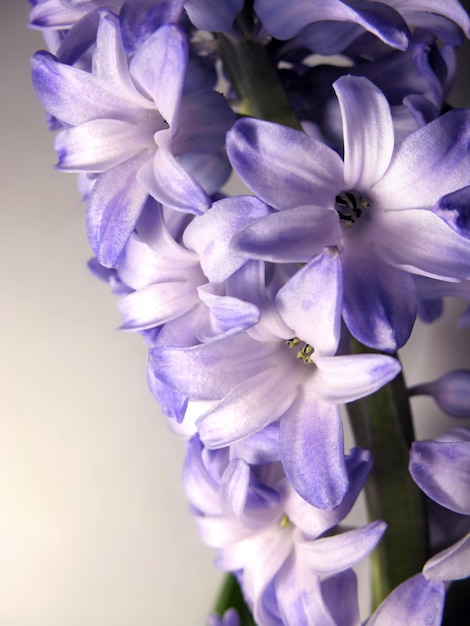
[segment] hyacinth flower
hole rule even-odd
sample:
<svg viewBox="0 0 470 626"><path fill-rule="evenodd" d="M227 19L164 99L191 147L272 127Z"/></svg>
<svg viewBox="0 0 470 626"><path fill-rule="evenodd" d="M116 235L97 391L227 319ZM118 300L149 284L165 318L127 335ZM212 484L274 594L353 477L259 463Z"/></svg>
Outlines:
<svg viewBox="0 0 470 626"><path fill-rule="evenodd" d="M33 84L55 130L60 170L78 172L87 209L87 230L95 258L89 266L117 294L123 330L139 333L149 347L148 384L173 430L189 440L182 481L202 540L216 551L216 565L230 575L208 623L220 626L380 626L399 623L437 626L459 604L468 579L468 430L462 429L439 441L416 441L408 396L426 392L449 414L464 420L468 415L468 371L458 369L433 382L407 389L396 351L407 343L418 315L429 323L440 317L443 297L470 301L469 155L470 111L452 109L445 103L456 74L455 49L470 32L470 19L456 0L291 2L272 0L37 0L31 10L30 25L43 31L49 50L33 56ZM365 585L352 568L364 557L372 560L372 607L360 614L358 599ZM369 520L351 529L348 515L360 492L365 494ZM231 172L246 186L242 194L224 186ZM346 450L342 422L350 420L355 443ZM459 322L468 325L468 311Z"/></svg>
<svg viewBox="0 0 470 626"><path fill-rule="evenodd" d="M67 127L57 135L55 146L59 156L58 168L62 170L99 174L87 201L87 227L90 244L101 264L110 267L115 265L150 193L158 200L193 213L203 213L210 205L210 199L204 188L175 158L188 153L216 154L223 146L224 134L232 122L232 115L224 100L212 90L200 89L184 100L183 94L188 60L188 45L184 33L172 24L163 25L142 45L129 63L123 45L118 18L110 12L102 12L100 19L91 73L60 63L47 53L38 53L33 59L33 82L39 98L47 110ZM226 179L226 170L214 167L203 182L210 194ZM193 125L196 118L198 123L196 132Z"/></svg>
<svg viewBox="0 0 470 626"><path fill-rule="evenodd" d="M350 487L340 506L333 511L320 510L308 504L294 491L285 477L279 463L263 464L254 469L241 459L230 459L229 449L206 450L197 436L189 440L183 474L183 482L203 541L217 548L216 565L222 569L235 572L239 580L257 623L275 626L285 623L300 624L308 623L334 626L337 607L327 605L330 596L322 590L322 578L331 578L343 572L354 577L350 568L373 549L385 529L384 523L372 523L362 528L343 531L339 524L352 507L370 471L371 463L369 453L358 448L353 449L347 459L347 469L350 479Z"/></svg>

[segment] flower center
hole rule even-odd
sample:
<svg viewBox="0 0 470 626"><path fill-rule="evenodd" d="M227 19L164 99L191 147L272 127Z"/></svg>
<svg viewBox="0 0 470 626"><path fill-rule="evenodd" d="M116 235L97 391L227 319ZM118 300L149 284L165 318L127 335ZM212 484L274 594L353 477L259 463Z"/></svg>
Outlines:
<svg viewBox="0 0 470 626"><path fill-rule="evenodd" d="M301 359L303 363L312 365L313 361L310 355L314 353L314 348L310 344L303 342L303 346L300 347L297 353L297 359ZM297 337L294 337L286 341L286 345L290 348L292 348L301 344L301 340Z"/></svg>
<svg viewBox="0 0 470 626"><path fill-rule="evenodd" d="M338 213L341 223L344 228L350 228L361 216L364 210L369 208L370 204L367 198L362 194L351 191L344 191L335 198L335 207Z"/></svg>

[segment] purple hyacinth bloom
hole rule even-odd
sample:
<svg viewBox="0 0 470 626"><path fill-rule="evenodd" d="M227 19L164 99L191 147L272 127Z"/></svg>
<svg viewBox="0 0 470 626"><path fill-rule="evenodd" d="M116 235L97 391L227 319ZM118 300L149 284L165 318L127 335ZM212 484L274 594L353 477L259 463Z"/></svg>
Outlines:
<svg viewBox="0 0 470 626"><path fill-rule="evenodd" d="M374 35L388 45L403 50L407 47L410 27L424 28L430 32L436 32L456 45L461 45L460 28L467 36L470 31L470 18L457 0L442 2L438 0L414 0L410 3L399 0L388 0L381 2L362 2L358 0L331 0L327 2L312 2L308 0L297 0L292 3L287 3L282 0L255 0L255 10L268 32L276 38L286 40L302 33L304 44L313 33L314 42L318 42L318 33L321 28L332 34L332 38L337 44L337 48L328 50L329 55L340 52L365 30ZM305 31L311 31L305 38Z"/></svg>
<svg viewBox="0 0 470 626"><path fill-rule="evenodd" d="M244 290L263 313L260 322L246 331L208 343L187 347L156 346L149 351L149 363L154 376L191 400L210 402L209 407L196 422L202 440L210 448L224 447L254 435L270 424L279 421L279 442L280 456L287 475L297 491L308 501L318 507L331 508L340 503L348 487L344 461L342 424L338 405L372 393L396 376L401 366L395 359L381 354L366 354L350 356L329 356L315 349L315 344L303 343L288 326L275 316L276 312L252 296L263 291L264 270L251 276ZM321 325L326 334L332 334L331 328ZM327 338L327 343L335 350L334 344ZM255 277L262 286L257 287Z"/></svg>
<svg viewBox="0 0 470 626"><path fill-rule="evenodd" d="M232 240L232 249L239 254L276 263L307 263L298 273L307 275L307 268L324 249L337 249L341 260L337 285L344 285L344 293L339 296L330 290L332 298L342 297L342 315L352 334L365 345L391 352L402 346L408 338L416 316L418 301L412 273L450 281L460 281L470 276L470 241L445 223L432 211L439 198L468 184L470 163L468 140L470 129L470 112L465 110L452 111L412 133L400 145L395 145L393 126L389 104L380 90L364 77L343 76L334 83L341 110L344 140L344 159L326 145L300 132L272 123L251 119L239 120L228 134L228 153L234 168L257 196L278 210L245 226ZM329 264L318 264L309 272L331 272L332 259ZM290 282L305 282L305 278L294 276ZM291 293L300 292L293 284Z"/></svg>
<svg viewBox="0 0 470 626"><path fill-rule="evenodd" d="M351 591L355 594L355 578L349 568L368 554L378 542L385 529L384 522L374 522L364 527L343 532L339 525L350 510L363 486L371 467L370 454L366 451L355 447L346 461L350 487L342 503L333 511L321 510L311 506L296 493L286 479L279 463L251 467L241 459L232 458L230 449L208 450L202 445L198 437L193 437L188 444L183 474L184 484L202 540L217 549L216 564L223 570L236 572L248 603L252 608L256 622L268 626L311 624L340 625L349 626L353 621L333 621L342 613L337 608L329 611L338 589L346 586L348 606L357 616L357 604L351 596ZM329 578L341 572L349 573L326 586L320 578Z"/></svg>
<svg viewBox="0 0 470 626"><path fill-rule="evenodd" d="M101 264L110 267L115 265L146 201L148 193L173 208L198 214L205 211L211 204L208 193L214 193L214 188L205 190L177 158L195 154L215 155L223 148L226 129L232 124L233 114L222 96L206 88L188 94L184 93L188 56L188 45L185 34L175 25L164 25L145 41L129 62L123 46L118 17L109 12L101 12L91 73L60 63L50 53L40 52L32 58L34 87L45 109L66 126L55 139L59 159L58 168L66 171L85 172L98 176L88 198L87 227L90 244ZM215 189L221 184L220 170L217 166Z"/></svg>

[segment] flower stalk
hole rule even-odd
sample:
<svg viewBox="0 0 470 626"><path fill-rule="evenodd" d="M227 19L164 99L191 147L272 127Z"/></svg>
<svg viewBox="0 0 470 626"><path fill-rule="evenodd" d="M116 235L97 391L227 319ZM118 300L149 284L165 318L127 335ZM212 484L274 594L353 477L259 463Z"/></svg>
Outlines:
<svg viewBox="0 0 470 626"><path fill-rule="evenodd" d="M404 378L401 372L396 378L373 394L348 404L347 408L356 444L365 447L371 451L375 463L364 488L369 519L381 519L387 522L387 529L381 542L372 554L372 600L374 610L395 587L421 570L428 556L427 537L423 494L413 481L408 470L409 458L409 448L414 439L412 417ZM353 339L352 350L357 353L369 350Z"/></svg>

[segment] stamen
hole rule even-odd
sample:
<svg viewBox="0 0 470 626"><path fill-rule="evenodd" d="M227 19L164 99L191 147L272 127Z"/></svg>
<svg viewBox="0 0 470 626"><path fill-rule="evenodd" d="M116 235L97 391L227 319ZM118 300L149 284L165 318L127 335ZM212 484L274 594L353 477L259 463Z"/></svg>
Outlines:
<svg viewBox="0 0 470 626"><path fill-rule="evenodd" d="M298 351L296 357L304 362L304 363L309 364L313 363L313 359L309 356L314 352L314 348L309 344L304 342L304 344ZM294 337L286 341L287 347L291 348L297 346L301 341L299 337Z"/></svg>
<svg viewBox="0 0 470 626"><path fill-rule="evenodd" d="M289 517L285 514L284 514L280 522L281 529L282 528L286 528L290 523Z"/></svg>
<svg viewBox="0 0 470 626"><path fill-rule="evenodd" d="M368 209L370 205L368 200L361 194L356 194L350 191L345 191L338 195L335 200L337 213L344 228L350 228L362 214L364 209Z"/></svg>
<svg viewBox="0 0 470 626"><path fill-rule="evenodd" d="M300 343L300 339L298 337L294 337L286 341L286 345L290 348L291 348Z"/></svg>

